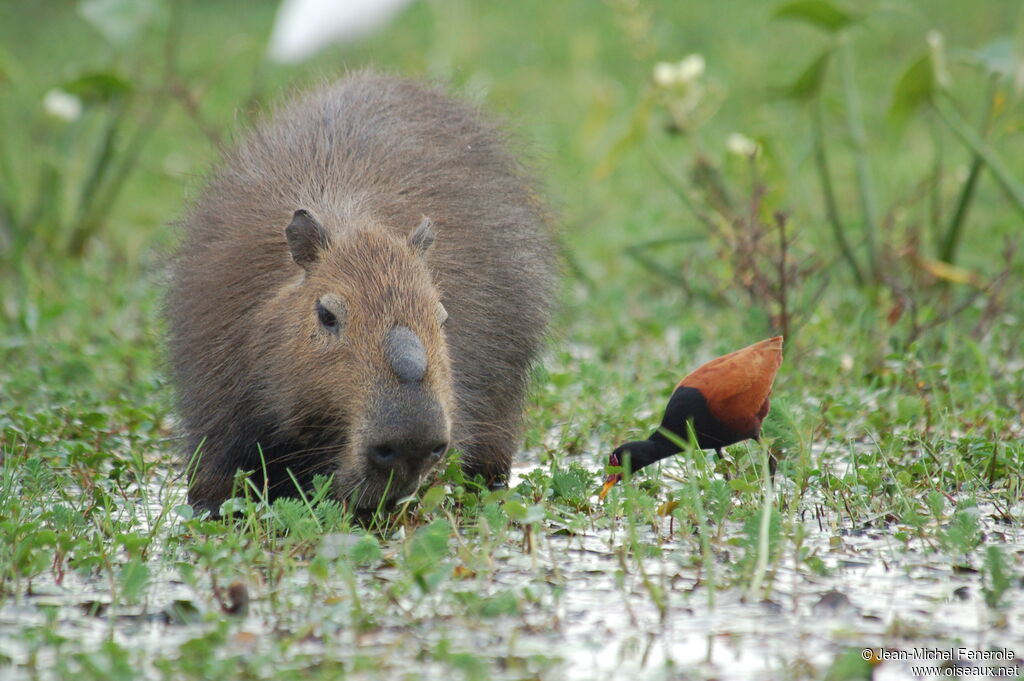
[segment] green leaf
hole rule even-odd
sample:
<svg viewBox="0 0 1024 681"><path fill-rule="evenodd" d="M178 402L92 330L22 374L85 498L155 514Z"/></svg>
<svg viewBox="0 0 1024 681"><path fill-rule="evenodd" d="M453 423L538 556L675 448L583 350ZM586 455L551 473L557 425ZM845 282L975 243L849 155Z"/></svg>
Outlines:
<svg viewBox="0 0 1024 681"><path fill-rule="evenodd" d="M521 521L526 515L526 507L516 499L507 499L504 504L504 510L509 518L515 521Z"/></svg>
<svg viewBox="0 0 1024 681"><path fill-rule="evenodd" d="M778 89L777 93L781 98L805 101L813 99L820 93L832 51L827 49L812 61L790 85Z"/></svg>
<svg viewBox="0 0 1024 681"><path fill-rule="evenodd" d="M133 89L132 84L114 73L106 72L94 72L84 74L72 80L61 85L60 89L70 94L76 95L84 102L92 104L109 102L120 98L131 93Z"/></svg>
<svg viewBox="0 0 1024 681"><path fill-rule="evenodd" d="M901 122L921 106L931 101L936 91L936 82L934 65L930 54L925 54L910 64L898 80L893 93L893 98L890 110L890 115L896 122Z"/></svg>
<svg viewBox="0 0 1024 681"><path fill-rule="evenodd" d="M798 0L781 6L775 11L773 18L791 19L805 22L829 32L837 32L844 29L860 20L859 16L846 11L826 0Z"/></svg>
<svg viewBox="0 0 1024 681"><path fill-rule="evenodd" d="M428 525L420 528L416 531L408 545L408 555L409 563L415 569L426 569L438 563L447 556L449 552L448 548L449 538L452 532L452 527L446 519L439 518Z"/></svg>
<svg viewBox="0 0 1024 681"><path fill-rule="evenodd" d="M836 656L824 677L826 681L870 681L873 675L873 668L870 660L865 660L864 649L851 649L841 653Z"/></svg>
<svg viewBox="0 0 1024 681"><path fill-rule="evenodd" d="M424 493L420 501L420 505L423 510L428 512L434 510L443 500L446 494L446 489L442 486L433 486Z"/></svg>
<svg viewBox="0 0 1024 681"><path fill-rule="evenodd" d="M520 523L525 524L540 522L547 516L543 505L538 504L527 506L514 499L507 499L504 505L505 510L509 518Z"/></svg>
<svg viewBox="0 0 1024 681"><path fill-rule="evenodd" d="M991 609L999 608L1003 603L1003 594L1013 587L1013 575L999 547L994 545L987 546L984 562L983 579L983 592L986 603Z"/></svg>
<svg viewBox="0 0 1024 681"><path fill-rule="evenodd" d="M961 510L956 513L948 527L939 537L940 542L949 550L958 554L967 554L974 550L982 541L982 536L977 517L979 513L975 507L970 509Z"/></svg>
<svg viewBox="0 0 1024 681"><path fill-rule="evenodd" d="M368 565L377 562L382 556L380 545L376 538L371 535L363 535L351 548L350 557L357 565Z"/></svg>
<svg viewBox="0 0 1024 681"><path fill-rule="evenodd" d="M229 517L234 514L245 510L247 503L245 498L235 497L224 500L219 508L219 513L220 517Z"/></svg>
<svg viewBox="0 0 1024 681"><path fill-rule="evenodd" d="M327 580L329 576L329 560L322 554L318 554L311 559L308 564L307 569L310 575L316 579L322 582Z"/></svg>
<svg viewBox="0 0 1024 681"><path fill-rule="evenodd" d="M445 559L449 554L449 539L453 529L445 518L440 518L427 525L418 529L406 546L405 555L405 568L424 593L430 592L450 574L451 566Z"/></svg>
<svg viewBox="0 0 1024 681"><path fill-rule="evenodd" d="M518 615L520 611L520 606L517 598L512 592L506 591L485 600L480 609L480 615L488 618L502 616L511 616Z"/></svg>
<svg viewBox="0 0 1024 681"><path fill-rule="evenodd" d="M141 558L134 558L122 566L119 576L121 584L123 597L129 602L135 602L148 584L150 573L148 566L143 562Z"/></svg>
<svg viewBox="0 0 1024 681"><path fill-rule="evenodd" d="M552 476L552 487L555 497L573 500L585 499L589 496L594 480L592 474L581 466L574 462L566 469L557 469Z"/></svg>

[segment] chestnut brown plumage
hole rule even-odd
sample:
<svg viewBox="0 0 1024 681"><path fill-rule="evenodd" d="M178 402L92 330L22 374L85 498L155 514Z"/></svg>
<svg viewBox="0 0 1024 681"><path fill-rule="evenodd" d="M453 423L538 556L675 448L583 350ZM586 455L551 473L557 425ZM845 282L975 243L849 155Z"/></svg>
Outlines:
<svg viewBox="0 0 1024 681"><path fill-rule="evenodd" d="M719 449L739 441L759 438L762 422L769 412L772 385L782 360L783 336L777 336L759 342L705 363L680 381L670 399L659 428L646 440L629 442L617 447L609 457L609 466L621 466L628 461L630 473L679 452L681 448L662 431L669 431L685 442L688 436L687 422L692 422L698 446L703 449ZM602 499L622 475L617 473L609 476L600 494Z"/></svg>

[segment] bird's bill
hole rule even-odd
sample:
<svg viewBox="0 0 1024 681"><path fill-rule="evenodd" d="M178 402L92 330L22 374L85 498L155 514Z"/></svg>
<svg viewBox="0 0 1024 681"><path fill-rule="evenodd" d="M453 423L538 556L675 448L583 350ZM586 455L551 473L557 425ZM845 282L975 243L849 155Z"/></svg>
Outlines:
<svg viewBox="0 0 1024 681"><path fill-rule="evenodd" d="M606 480L601 490L599 491L598 496L600 500L604 500L611 489L621 478L621 474L611 474Z"/></svg>

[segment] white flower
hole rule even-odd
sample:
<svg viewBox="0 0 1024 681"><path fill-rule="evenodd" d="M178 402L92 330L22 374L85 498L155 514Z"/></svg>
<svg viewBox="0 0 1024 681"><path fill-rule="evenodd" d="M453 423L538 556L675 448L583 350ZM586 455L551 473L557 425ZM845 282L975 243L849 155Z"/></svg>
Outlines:
<svg viewBox="0 0 1024 681"><path fill-rule="evenodd" d="M757 155L760 148L759 144L755 141L741 133L735 132L729 135L726 140L726 148L729 152L738 156L749 158Z"/></svg>
<svg viewBox="0 0 1024 681"><path fill-rule="evenodd" d="M44 95L43 102L43 108L50 116L68 122L72 122L78 119L81 115L83 106L80 99L76 96L68 93L59 89L51 89Z"/></svg>
<svg viewBox="0 0 1024 681"><path fill-rule="evenodd" d="M674 84L676 71L674 65L668 62L660 62L655 65L653 72L653 78L656 84L661 87L668 87Z"/></svg>
<svg viewBox="0 0 1024 681"><path fill-rule="evenodd" d="M692 54L675 63L669 62L660 62L655 65L653 72L653 79L659 87L687 86L698 79L703 75L705 68L705 60L701 54Z"/></svg>
<svg viewBox="0 0 1024 681"><path fill-rule="evenodd" d="M688 83L698 78L703 75L705 68L705 61L702 55L698 54L691 54L686 57L677 64L676 69L676 76L679 82L684 83Z"/></svg>

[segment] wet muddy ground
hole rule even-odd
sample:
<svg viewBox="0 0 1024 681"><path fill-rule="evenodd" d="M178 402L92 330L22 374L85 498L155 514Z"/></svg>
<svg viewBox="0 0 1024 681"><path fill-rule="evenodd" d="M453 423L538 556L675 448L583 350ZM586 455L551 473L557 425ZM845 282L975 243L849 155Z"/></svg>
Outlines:
<svg viewBox="0 0 1024 681"><path fill-rule="evenodd" d="M985 605L986 576L975 556L951 561L926 540L898 541L898 523L855 526L822 510L823 506L809 498L803 508L784 511L802 527L801 556L818 556L812 571L787 543L767 567L763 590L755 594L730 576L730 564L741 559L744 528L727 522L712 541L712 575L696 553L695 531L672 516L657 516L656 524L631 525L621 517L589 528L543 518L514 527L495 544L463 530L447 538L423 584L410 583L410 546L423 529L396 528L391 537L368 541L362 532L327 535L300 556L279 559L279 574L250 569L233 595L222 583L214 589L211 572L188 584L183 579L183 550L173 541L149 554L147 584L134 605L117 604L123 582L66 572L58 585L53 572L37 576L21 595L0 605L0 653L5 679L57 679L70 669L95 675L131 668L147 679L188 672L187 656L209 657L259 678L274 678L273 669L345 670L360 678L442 678L454 673L468 679L819 679L846 656L872 659L847 663L876 679L928 678L924 665L941 677L943 664L976 667L959 674L977 674L986 665L1020 676L1024 641L1024 588L1011 588L997 611ZM999 520L994 507L976 508L980 529L1018 561L1024 553L1024 531ZM352 553L361 544L373 547L368 562ZM193 671L203 675L220 666L207 660ZM165 540L183 529L176 523L164 527ZM983 650L1009 659L979 660ZM156 492L176 496L183 492L172 486ZM319 553L327 567L313 566Z"/></svg>

